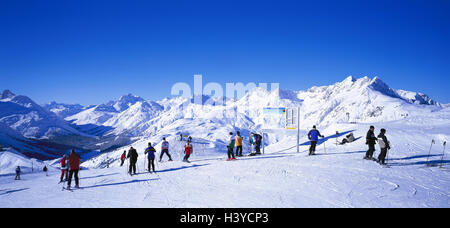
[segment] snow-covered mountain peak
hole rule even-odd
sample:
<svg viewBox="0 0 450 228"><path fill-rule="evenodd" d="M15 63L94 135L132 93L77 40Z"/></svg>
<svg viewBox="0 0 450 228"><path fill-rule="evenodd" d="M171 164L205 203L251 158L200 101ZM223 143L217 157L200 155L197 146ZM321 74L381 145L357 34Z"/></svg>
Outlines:
<svg viewBox="0 0 450 228"><path fill-rule="evenodd" d="M9 90L4 90L0 95L0 99L10 99L16 96L16 95Z"/></svg>

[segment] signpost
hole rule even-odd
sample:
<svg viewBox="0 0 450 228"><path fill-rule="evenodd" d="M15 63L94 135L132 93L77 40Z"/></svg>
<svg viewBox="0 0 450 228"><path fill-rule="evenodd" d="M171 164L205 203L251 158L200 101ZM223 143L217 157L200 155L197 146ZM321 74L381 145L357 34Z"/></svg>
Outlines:
<svg viewBox="0 0 450 228"><path fill-rule="evenodd" d="M263 108L263 117L264 121L263 128L265 130L297 130L297 150L298 154L300 151L299 147L300 143L300 106L291 108L281 107L269 107ZM264 144L263 149L264 151Z"/></svg>

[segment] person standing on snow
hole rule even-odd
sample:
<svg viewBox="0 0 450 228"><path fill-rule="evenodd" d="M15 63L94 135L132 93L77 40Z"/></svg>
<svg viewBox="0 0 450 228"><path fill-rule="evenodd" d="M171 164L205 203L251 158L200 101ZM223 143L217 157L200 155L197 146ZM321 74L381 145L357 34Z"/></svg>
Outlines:
<svg viewBox="0 0 450 228"><path fill-rule="evenodd" d="M315 125L314 125L312 130L309 131L308 136L309 141L310 139L311 145L309 151L309 155L315 155L316 146L318 141L319 136L320 137L324 138L324 136L320 134L321 133L317 130Z"/></svg>
<svg viewBox="0 0 450 228"><path fill-rule="evenodd" d="M154 163L156 150L155 149L149 141L148 146L145 150L144 154L148 154L148 171L151 172L155 172L155 165Z"/></svg>
<svg viewBox="0 0 450 228"><path fill-rule="evenodd" d="M167 154L168 158L169 156L169 161L173 161L170 154L169 153L169 142L166 141L166 138L163 138L163 141L161 145L161 153L159 162L161 162L164 154Z"/></svg>
<svg viewBox="0 0 450 228"><path fill-rule="evenodd" d="M227 161L234 160L235 160L234 150L235 142L235 137L233 137L233 133L231 132L229 133L230 137L227 147L228 153L227 151L228 157Z"/></svg>
<svg viewBox="0 0 450 228"><path fill-rule="evenodd" d="M21 172L20 166L17 166L15 171L16 173L15 180L20 180L20 176Z"/></svg>
<svg viewBox="0 0 450 228"><path fill-rule="evenodd" d="M71 186L71 182L73 175L75 178L75 188L79 188L79 180L78 175L80 167L80 156L72 149L68 159L69 169L69 176L67 188L68 189L70 190Z"/></svg>
<svg viewBox="0 0 450 228"><path fill-rule="evenodd" d="M242 157L242 145L243 139L240 135L240 133L241 132L237 131L237 135L235 137L236 154L237 157Z"/></svg>
<svg viewBox="0 0 450 228"><path fill-rule="evenodd" d="M122 167L126 159L126 152L125 150L121 156L120 161L121 159L121 165L120 166Z"/></svg>
<svg viewBox="0 0 450 228"><path fill-rule="evenodd" d="M190 156L193 152L193 148L189 141L187 141L185 147L184 146L185 151L185 155L183 159L184 162L188 162L189 164L189 160L188 160Z"/></svg>
<svg viewBox="0 0 450 228"><path fill-rule="evenodd" d="M251 133L251 137L253 137L255 146L255 153L251 153L250 156L260 155L261 154L260 149L262 141L262 136L256 133Z"/></svg>
<svg viewBox="0 0 450 228"><path fill-rule="evenodd" d="M254 137L253 133L250 133L249 140L249 154L252 154L253 149L252 149L255 144L254 141Z"/></svg>
<svg viewBox="0 0 450 228"><path fill-rule="evenodd" d="M385 158L389 149L390 149L390 143L385 135L386 131L385 129L381 129L380 132L380 134L378 136L378 144L380 147L381 152L380 153L378 157L378 160L379 164L384 165L385 163Z"/></svg>
<svg viewBox="0 0 450 228"><path fill-rule="evenodd" d="M129 158L130 159L129 172L130 175L135 174L136 174L136 165L138 158L138 154L135 148L131 147L128 153L127 158Z"/></svg>
<svg viewBox="0 0 450 228"><path fill-rule="evenodd" d="M375 146L377 139L375 136L374 132L375 128L374 126L370 126L370 128L366 135L366 144L369 147L364 158L365 159L369 160L372 159L374 151L375 151Z"/></svg>
<svg viewBox="0 0 450 228"><path fill-rule="evenodd" d="M68 171L67 160L67 156L65 155L64 154L62 158L59 162L61 166L61 170L60 181L59 183L63 182L63 181L67 181L68 179ZM64 180L63 179L64 177Z"/></svg>

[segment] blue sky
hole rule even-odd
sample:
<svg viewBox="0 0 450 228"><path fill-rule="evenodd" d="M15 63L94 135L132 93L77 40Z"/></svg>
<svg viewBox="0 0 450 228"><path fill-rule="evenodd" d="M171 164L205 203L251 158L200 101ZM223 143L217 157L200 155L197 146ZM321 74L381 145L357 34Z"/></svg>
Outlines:
<svg viewBox="0 0 450 228"><path fill-rule="evenodd" d="M283 89L303 90L316 85L327 85L344 80L348 75L378 77L394 88L422 92L443 103L450 103L449 87L450 57L450 1L382 1L363 0L355 1L342 0L330 1L235 1L231 0L199 1L176 1L172 0L156 1L82 0L52 1L48 0L20 1L5 0L0 2L0 90L9 89L16 93L26 95L40 103L54 101L67 103L98 104L131 93L153 100L169 97L172 85L177 82L193 83L193 74L202 74L204 82L218 82L222 84L229 82L278 82Z"/></svg>

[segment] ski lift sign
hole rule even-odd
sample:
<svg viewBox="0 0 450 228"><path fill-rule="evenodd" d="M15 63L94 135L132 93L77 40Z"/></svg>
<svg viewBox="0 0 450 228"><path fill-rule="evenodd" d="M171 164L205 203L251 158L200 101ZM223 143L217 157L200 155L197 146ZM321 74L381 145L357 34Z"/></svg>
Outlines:
<svg viewBox="0 0 450 228"><path fill-rule="evenodd" d="M298 109L296 108L288 108L280 107L276 108L270 107L265 107L267 108L263 108L263 117L264 129L288 129L292 130L297 129L298 125Z"/></svg>

